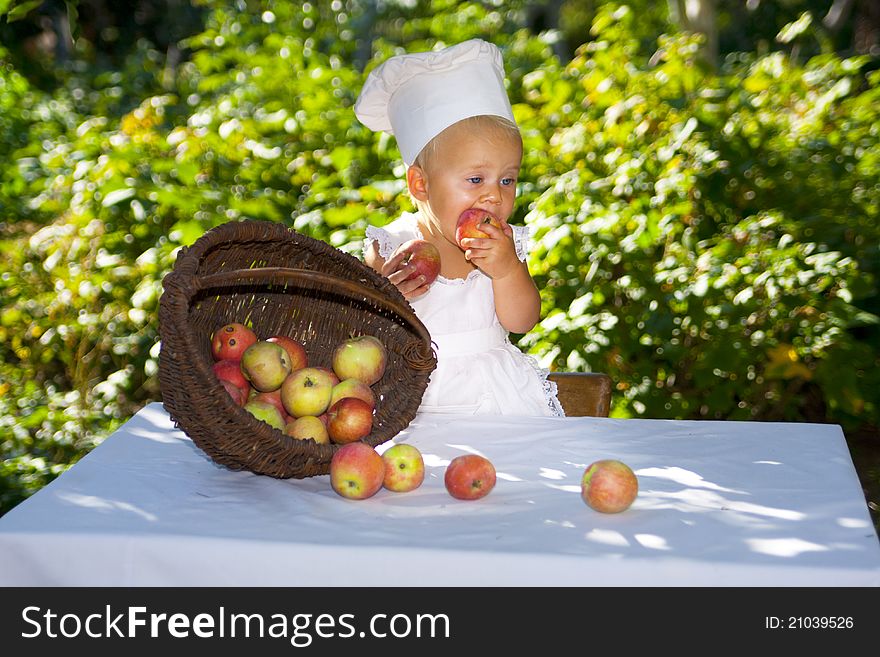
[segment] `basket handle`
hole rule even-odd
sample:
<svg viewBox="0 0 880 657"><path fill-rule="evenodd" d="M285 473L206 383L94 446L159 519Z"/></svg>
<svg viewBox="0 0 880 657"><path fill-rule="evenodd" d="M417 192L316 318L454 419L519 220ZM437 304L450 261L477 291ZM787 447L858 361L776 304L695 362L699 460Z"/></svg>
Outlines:
<svg viewBox="0 0 880 657"><path fill-rule="evenodd" d="M329 283L342 289L354 296L361 296L372 301L384 309L389 310L403 317L409 321L425 345L431 345L431 338L425 326L408 305L402 304L377 290L344 278L329 273L305 269L278 267L263 267L219 272L194 278L194 292L214 287L222 287L234 285L250 280L276 282L288 281L297 282ZM415 344L404 345L402 356L415 368L422 370L432 370L435 365L435 358L432 352L426 353Z"/></svg>

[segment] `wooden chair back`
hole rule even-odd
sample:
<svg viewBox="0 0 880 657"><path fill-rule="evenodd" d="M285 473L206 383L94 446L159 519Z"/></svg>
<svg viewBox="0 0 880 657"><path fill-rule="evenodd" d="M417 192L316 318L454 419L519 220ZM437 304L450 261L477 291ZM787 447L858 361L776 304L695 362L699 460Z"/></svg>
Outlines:
<svg viewBox="0 0 880 657"><path fill-rule="evenodd" d="M572 417L608 417L610 411L612 382L610 377L605 373L557 372L551 372L548 378L557 384L558 392L558 398L567 416Z"/></svg>

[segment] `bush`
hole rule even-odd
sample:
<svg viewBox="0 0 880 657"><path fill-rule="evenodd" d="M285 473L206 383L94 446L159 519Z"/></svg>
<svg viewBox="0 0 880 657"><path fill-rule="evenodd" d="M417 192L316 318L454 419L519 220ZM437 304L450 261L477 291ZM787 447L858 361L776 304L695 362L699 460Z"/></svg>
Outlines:
<svg viewBox="0 0 880 657"><path fill-rule="evenodd" d="M536 135L550 134L545 148L558 176L535 203L527 217L538 246L530 264L543 292L545 320L522 341L555 369L607 371L617 383L615 414L623 416L834 421L850 427L878 421L877 258L879 187L876 183L879 76L860 76L862 61L820 57L799 68L777 54L748 61L733 60L720 76L701 69L696 38L665 36L651 61L640 55L628 31L632 13L600 14L600 38L585 47L564 71L541 70L525 81L532 102L526 126Z"/></svg>

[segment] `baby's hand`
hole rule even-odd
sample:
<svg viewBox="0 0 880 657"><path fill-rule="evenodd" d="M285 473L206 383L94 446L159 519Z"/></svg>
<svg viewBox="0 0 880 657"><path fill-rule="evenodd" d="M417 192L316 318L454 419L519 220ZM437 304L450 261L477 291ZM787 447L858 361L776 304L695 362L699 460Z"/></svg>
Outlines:
<svg viewBox="0 0 880 657"><path fill-rule="evenodd" d="M466 238L461 240L460 246L465 249L465 258L478 267L491 278L496 279L503 278L517 269L522 264L517 256L513 238L513 230L505 220L502 224L500 229L488 223L480 225L480 230L488 235L484 238Z"/></svg>
<svg viewBox="0 0 880 657"><path fill-rule="evenodd" d="M389 279L403 295L405 299L410 300L421 296L427 292L429 288L424 275L414 276L416 268L409 264L403 264L406 254L398 247L383 264L380 273Z"/></svg>

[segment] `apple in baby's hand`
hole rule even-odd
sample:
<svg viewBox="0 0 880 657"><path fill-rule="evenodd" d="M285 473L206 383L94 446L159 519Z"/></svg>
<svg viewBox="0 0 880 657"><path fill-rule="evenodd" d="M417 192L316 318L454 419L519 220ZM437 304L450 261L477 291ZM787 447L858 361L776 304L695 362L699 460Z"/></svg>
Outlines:
<svg viewBox="0 0 880 657"><path fill-rule="evenodd" d="M328 444L330 441L326 427L321 419L313 416L303 416L288 422L285 426L283 432L290 437L301 440L311 439L320 444Z"/></svg>
<svg viewBox="0 0 880 657"><path fill-rule="evenodd" d="M330 479L333 490L341 496L357 500L365 499L376 494L383 485L385 470L384 461L374 448L362 442L354 442L342 446L336 451L331 459L330 468Z"/></svg>
<svg viewBox="0 0 880 657"><path fill-rule="evenodd" d="M331 440L336 443L343 444L357 441L369 435L372 429L373 417L373 410L367 402L354 397L345 397L333 404L327 411L328 422L327 429Z"/></svg>
<svg viewBox="0 0 880 657"><path fill-rule="evenodd" d="M400 265L411 265L415 270L409 279L421 275L426 276L423 285L429 285L435 281L441 270L440 253L436 246L423 239L413 239L402 244L397 250L405 255Z"/></svg>
<svg viewBox="0 0 880 657"><path fill-rule="evenodd" d="M332 375L325 369L307 367L291 372L281 385L281 398L287 412L294 417L310 416L318 416L325 412L329 405L334 384Z"/></svg>
<svg viewBox="0 0 880 657"><path fill-rule="evenodd" d="M362 400L369 404L371 409L375 408L375 396L372 390L369 386L358 380L353 379L347 379L338 383L333 387L331 396L330 405L331 406L341 399L347 397L354 397Z"/></svg>
<svg viewBox="0 0 880 657"><path fill-rule="evenodd" d="M211 343L212 355L215 361L227 359L240 360L245 350L258 341L257 335L248 327L240 323L233 322L216 329L211 336Z"/></svg>
<svg viewBox="0 0 880 657"><path fill-rule="evenodd" d="M290 358L287 352L280 345L266 341L259 341L247 348L241 358L241 369L250 384L259 391L271 391L279 388L291 370Z"/></svg>
<svg viewBox="0 0 880 657"><path fill-rule="evenodd" d="M291 372L308 366L308 361L306 352L303 344L296 340L287 336L279 335L275 335L268 338L267 341L275 343L283 347L287 352L290 358L291 366Z"/></svg>
<svg viewBox="0 0 880 657"><path fill-rule="evenodd" d="M587 467L583 475L581 485L582 499L594 510L604 513L617 513L628 509L638 495L638 480L631 468L619 460L605 459L594 462Z"/></svg>
<svg viewBox="0 0 880 657"><path fill-rule="evenodd" d="M250 385L241 369L239 360L229 359L225 359L216 362L211 366L214 373L220 381L227 381L233 384L242 390L247 395L250 391Z"/></svg>
<svg viewBox="0 0 880 657"><path fill-rule="evenodd" d="M457 456L447 466L444 479L446 489L453 497L463 500L475 500L485 496L494 488L496 481L496 472L492 463L485 457L473 454Z"/></svg>
<svg viewBox="0 0 880 657"><path fill-rule="evenodd" d="M490 224L500 229L502 225L501 221L489 212L473 208L463 211L457 221L455 238L460 247L462 239L467 238L484 238L489 235L480 229L481 224Z"/></svg>
<svg viewBox="0 0 880 657"><path fill-rule="evenodd" d="M377 337L367 335L350 338L338 345L334 350L332 358L332 368L341 381L350 378L358 379L369 386L379 381L384 373L387 362L387 352L385 346Z"/></svg>
<svg viewBox="0 0 880 657"><path fill-rule="evenodd" d="M398 443L384 451L382 455L385 467L385 472L383 484L386 489L396 492L409 492L419 487L423 482L425 470L423 458L420 452L415 446L404 443Z"/></svg>
<svg viewBox="0 0 880 657"><path fill-rule="evenodd" d="M279 430L283 430L285 425L284 417L273 404L263 401L251 400L245 404L244 409L257 419L262 421Z"/></svg>

